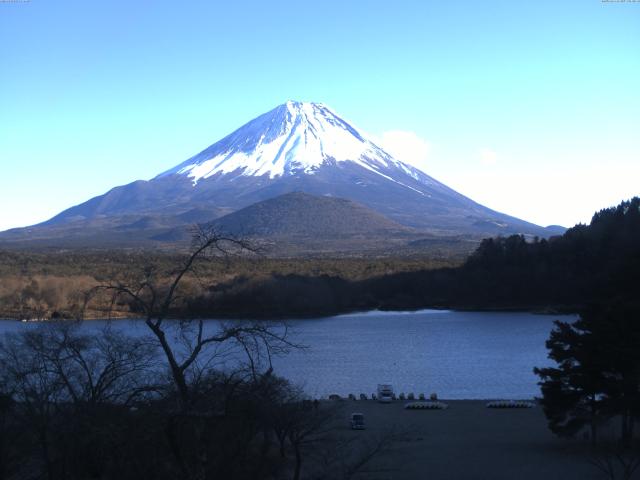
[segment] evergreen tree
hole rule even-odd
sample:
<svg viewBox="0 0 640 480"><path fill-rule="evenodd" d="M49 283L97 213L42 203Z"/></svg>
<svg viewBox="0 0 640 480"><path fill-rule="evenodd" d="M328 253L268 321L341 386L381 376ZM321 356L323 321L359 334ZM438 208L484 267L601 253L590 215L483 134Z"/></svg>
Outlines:
<svg viewBox="0 0 640 480"><path fill-rule="evenodd" d="M557 367L533 369L535 373L541 377L542 405L552 431L561 436L572 436L583 428L590 427L593 441L597 439L597 425L608 418L621 417L621 438L625 446L629 446L633 437L633 426L640 413L640 313L636 307L628 303L605 306L593 306L585 310L575 323L557 322L547 343L550 358L557 362Z"/></svg>
<svg viewBox="0 0 640 480"><path fill-rule="evenodd" d="M571 437L585 427L590 428L592 441L597 442L597 426L605 417L606 411L602 394L604 390L605 380L602 367L599 363L601 357L598 343L581 319L573 324L559 321L555 322L556 327L551 333L546 345L549 350L549 357L559 364L556 368L535 368L534 372L542 378L540 384L543 397L541 401L551 431L560 436Z"/></svg>

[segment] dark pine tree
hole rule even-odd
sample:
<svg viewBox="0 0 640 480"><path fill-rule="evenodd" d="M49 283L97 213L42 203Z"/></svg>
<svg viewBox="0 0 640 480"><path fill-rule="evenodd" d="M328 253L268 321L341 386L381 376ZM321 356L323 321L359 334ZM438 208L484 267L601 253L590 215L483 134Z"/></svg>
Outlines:
<svg viewBox="0 0 640 480"><path fill-rule="evenodd" d="M612 305L588 307L574 323L558 322L546 344L549 351L549 357L557 363L557 367L535 368L534 372L542 378L540 384L543 396L541 402L551 430L561 436L572 436L585 427L590 428L592 440L596 441L598 424L616 416L621 420L621 439L625 447L629 446L633 438L634 423L640 415L640 310L631 303L617 303Z"/></svg>
<svg viewBox="0 0 640 480"><path fill-rule="evenodd" d="M606 411L602 395L606 383L600 363L601 356L598 343L581 319L574 323L555 321L556 327L551 333L546 345L549 350L549 357L559 365L554 368L535 368L534 372L541 377L540 385L543 396L541 402L551 430L559 436L570 437L586 427L590 429L592 442L597 442L597 425L605 419Z"/></svg>

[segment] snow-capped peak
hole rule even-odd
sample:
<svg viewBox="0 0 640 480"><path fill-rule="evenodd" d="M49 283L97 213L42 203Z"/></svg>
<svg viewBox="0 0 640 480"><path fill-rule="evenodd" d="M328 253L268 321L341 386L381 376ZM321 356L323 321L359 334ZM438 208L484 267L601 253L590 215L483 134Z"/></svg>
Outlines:
<svg viewBox="0 0 640 480"><path fill-rule="evenodd" d="M234 173L244 176L260 176L267 175L271 178L298 173L312 174L322 165L332 162L354 162L365 168L388 178L382 171L394 166L415 178L422 176L416 169L395 159L324 105L320 103L289 101L251 121L226 137L169 171L162 173L159 177L176 174L189 176L194 183L220 173L225 174Z"/></svg>

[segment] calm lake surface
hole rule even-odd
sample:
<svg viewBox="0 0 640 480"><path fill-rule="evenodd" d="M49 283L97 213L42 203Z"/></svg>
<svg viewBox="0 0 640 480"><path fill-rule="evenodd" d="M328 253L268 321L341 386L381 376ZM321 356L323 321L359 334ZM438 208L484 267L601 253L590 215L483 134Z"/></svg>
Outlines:
<svg viewBox="0 0 640 480"><path fill-rule="evenodd" d="M541 315L526 313L467 312L424 310L416 312L373 312L324 318L288 321L294 341L309 346L304 350L297 350L274 361L275 372L301 385L308 394L315 397L323 397L333 393L343 395L375 392L377 383L392 383L396 392L430 393L436 392L440 398L455 399L528 398L540 395L537 378L532 371L533 367L549 365L545 345L554 319L573 320L573 316ZM138 320L120 320L111 323L135 335L147 334L145 328ZM38 324L12 321L0 321L0 333L34 327ZM93 321L84 323L83 328L101 328L105 321ZM216 320L207 320L208 328L214 328L220 323Z"/></svg>

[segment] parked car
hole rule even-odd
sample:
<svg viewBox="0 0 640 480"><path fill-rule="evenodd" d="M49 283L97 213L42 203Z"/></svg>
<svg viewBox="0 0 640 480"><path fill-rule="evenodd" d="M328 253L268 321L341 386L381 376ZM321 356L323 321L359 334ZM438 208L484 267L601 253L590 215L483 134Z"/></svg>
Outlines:
<svg viewBox="0 0 640 480"><path fill-rule="evenodd" d="M365 429L364 415L361 413L353 413L352 412L350 421L351 429L356 430L361 430Z"/></svg>

